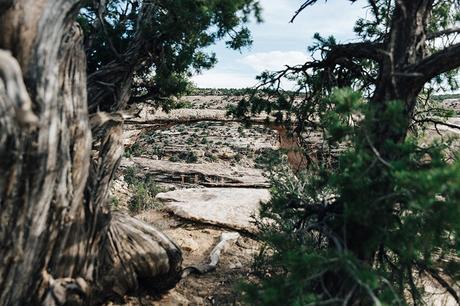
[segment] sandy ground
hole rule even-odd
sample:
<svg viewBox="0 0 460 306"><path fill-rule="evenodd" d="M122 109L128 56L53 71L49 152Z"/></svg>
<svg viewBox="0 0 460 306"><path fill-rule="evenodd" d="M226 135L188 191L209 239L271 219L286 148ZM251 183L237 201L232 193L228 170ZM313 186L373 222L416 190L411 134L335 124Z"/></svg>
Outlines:
<svg viewBox="0 0 460 306"><path fill-rule="evenodd" d="M178 175L178 166L181 170L199 168L225 169L220 176L226 173L240 167L249 173L261 171L256 168L256 159L269 150L275 150L279 147L278 132L260 125L247 126L236 122L197 121L190 123L185 122L182 117L189 114L191 110L179 110L172 114L155 113L152 118L152 112L147 109L142 111L143 121L158 117L177 118L179 123L156 128L155 124L149 125L127 124L125 135L127 148L132 147L134 143L137 147L130 156L126 156L126 161L140 159L153 164L161 163L165 167L160 174L154 175L160 185L170 190L204 186L174 181L174 177ZM181 280L174 289L161 296L125 297L125 302L112 302L107 305L237 305L241 305L241 293L237 286L242 282L251 279L252 265L255 256L259 250L260 244L248 232L240 231L240 236L236 241L228 243L221 256L215 271L202 275L192 274ZM210 253L219 241L221 233L235 231L234 229L205 224L180 218L160 208L143 211L135 216L140 219L156 226L180 246L183 253L183 267L208 263ZM186 102L194 108L193 117L199 119L203 112L207 119L212 112L224 118L226 106L236 103L236 98L229 101L219 97L187 97ZM123 165L112 188L113 194L118 200L117 209L132 214L126 206L133 192L123 178ZM139 171L144 171L149 167L136 165ZM182 153L193 152L193 158ZM206 172L203 176L214 176Z"/></svg>
<svg viewBox="0 0 460 306"><path fill-rule="evenodd" d="M183 152L192 152L193 164L212 164L227 165L229 169L236 166L251 168L258 166L256 160L267 151L281 147L288 150L288 156L290 164L302 168L305 162L300 153L296 152L297 144L285 134L284 130L270 129L262 125L255 125L248 127L236 122L202 122L184 123L184 117L190 110L179 110L173 115L180 119L178 124L170 124L165 128L157 128L155 124L150 126L144 125L128 124L125 132L126 144L131 147L135 141L138 146L136 156L157 161L184 163L184 168L190 162L190 156ZM238 284L252 279L252 264L255 256L258 252L260 245L253 237L242 232L240 238L235 242L230 243L223 253L216 270L204 275L191 275L181 280L173 290L161 296L126 297L124 303L108 303L113 306L134 305L241 305L242 299ZM181 247L183 254L183 267L209 262L209 254L218 241L223 232L233 231L231 229L204 224L179 218L159 208L141 212L137 217L158 227ZM229 100L221 96L201 97L186 97L186 101L194 110L194 115L198 120L202 114L205 119L212 116L222 117L227 106L236 103L237 98ZM112 190L120 203L118 208L129 213L126 204L132 194L124 180L117 179ZM428 305L453 305L448 297L444 302L445 294L441 288L433 287L430 282L426 287L428 292L441 292L442 296L436 296L428 301ZM192 184L187 185L171 181L162 185L169 190L198 187ZM144 120L150 120L151 112L143 110ZM165 113L157 116L167 116Z"/></svg>
<svg viewBox="0 0 460 306"><path fill-rule="evenodd" d="M106 304L115 306L128 305L132 306L145 305L241 305L241 294L238 288L239 282L251 279L251 268L253 259L259 248L259 243L245 234L241 234L237 241L229 243L224 250L219 263L215 271L202 275L192 274L181 280L174 289L161 296L126 297L124 303L113 303ZM183 252L183 267L209 262L209 254L219 240L221 233L228 230L207 225L202 225L179 219L164 212L153 210L140 213L137 217L147 222L154 224L161 229L180 246Z"/></svg>

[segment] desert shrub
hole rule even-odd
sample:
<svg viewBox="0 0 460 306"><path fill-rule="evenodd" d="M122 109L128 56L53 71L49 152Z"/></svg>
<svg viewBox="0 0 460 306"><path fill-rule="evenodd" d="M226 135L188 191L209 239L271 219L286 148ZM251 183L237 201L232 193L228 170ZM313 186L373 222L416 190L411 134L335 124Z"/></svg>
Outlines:
<svg viewBox="0 0 460 306"><path fill-rule="evenodd" d="M116 196L112 196L111 199L110 205L112 209L116 209L114 210L118 209L120 202L120 201Z"/></svg>
<svg viewBox="0 0 460 306"><path fill-rule="evenodd" d="M236 153L233 157L234 161L238 162L242 160L241 159L243 158L243 155L240 153Z"/></svg>
<svg viewBox="0 0 460 306"><path fill-rule="evenodd" d="M260 236L265 245L254 266L259 282L244 285L245 297L251 305L402 305L423 303L424 290L419 281L425 277L435 280L455 297L455 284L460 281L459 245L460 217L460 163L456 160L448 163L445 153L449 146L448 142L422 143L411 134L402 142L394 142L388 139L376 151L374 144L381 139L372 138L369 128L376 115L359 94L348 90L336 90L329 102L334 106L320 114L320 123L331 146L346 143L346 149L336 155L334 166L315 165L296 175L281 163L272 170L272 201L263 205L260 218L269 218L271 222L259 222ZM385 112L377 115L396 129L401 127L401 103L391 102Z"/></svg>
<svg viewBox="0 0 460 306"><path fill-rule="evenodd" d="M141 144L136 142L136 143L125 149L125 151L124 156L128 158L132 156L139 156L146 153L146 151L145 149Z"/></svg>
<svg viewBox="0 0 460 306"><path fill-rule="evenodd" d="M276 165L279 165L282 161L282 157L285 152L283 152L285 151L280 149L276 150L271 148L266 148L268 149L262 149L258 151L255 159L255 163L257 168L268 169L270 169Z"/></svg>
<svg viewBox="0 0 460 306"><path fill-rule="evenodd" d="M148 175L143 177L137 176L137 170L133 167L129 167L124 170L124 179L128 184L133 193L133 195L129 202L129 209L132 213L136 213L140 211L151 209L158 208L160 207L160 203L155 198L158 193L164 192L163 188L159 186L152 176Z"/></svg>
<svg viewBox="0 0 460 306"><path fill-rule="evenodd" d="M195 137L190 137L186 140L186 144L188 145L192 145L193 144L195 139L193 138Z"/></svg>
<svg viewBox="0 0 460 306"><path fill-rule="evenodd" d="M174 162L179 162L180 160L177 154L172 155L169 159L169 161Z"/></svg>
<svg viewBox="0 0 460 306"><path fill-rule="evenodd" d="M186 152L182 152L172 155L169 159L169 161L175 162L184 161L187 163L196 163L198 160L198 158L195 152L191 151L184 151Z"/></svg>
<svg viewBox="0 0 460 306"><path fill-rule="evenodd" d="M203 137L201 141L201 144L208 144L209 142L208 138L207 137Z"/></svg>
<svg viewBox="0 0 460 306"><path fill-rule="evenodd" d="M183 100L179 100L175 102L172 107L174 109L189 109L194 108L193 103L189 101Z"/></svg>

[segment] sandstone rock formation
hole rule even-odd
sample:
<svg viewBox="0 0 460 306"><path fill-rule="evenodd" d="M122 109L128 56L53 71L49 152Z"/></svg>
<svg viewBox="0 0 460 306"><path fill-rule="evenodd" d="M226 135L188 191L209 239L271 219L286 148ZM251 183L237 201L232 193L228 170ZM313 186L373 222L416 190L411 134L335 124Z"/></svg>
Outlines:
<svg viewBox="0 0 460 306"><path fill-rule="evenodd" d="M252 216L256 215L259 209L261 200L264 202L269 200L270 196L268 189L230 188L192 188L167 192L158 194L157 198L165 203L165 209L182 218L210 224L218 225L242 231L254 232L256 229L252 221Z"/></svg>

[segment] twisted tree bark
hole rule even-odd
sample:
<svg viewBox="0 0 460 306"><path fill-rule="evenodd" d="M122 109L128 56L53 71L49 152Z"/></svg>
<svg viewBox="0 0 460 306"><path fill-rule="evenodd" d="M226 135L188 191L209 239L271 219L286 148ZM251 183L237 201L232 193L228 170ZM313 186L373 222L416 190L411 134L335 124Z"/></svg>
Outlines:
<svg viewBox="0 0 460 306"><path fill-rule="evenodd" d="M175 244L152 227L126 216L112 215L107 206L107 198L110 182L119 163L123 149L121 140L123 120L119 114L95 114L89 119L87 104L85 54L82 45L82 33L75 21L79 0L0 0L0 140L0 305L62 305L71 301L81 304L96 304L111 295L124 295L142 288L148 290L171 288L180 277L181 253Z"/></svg>

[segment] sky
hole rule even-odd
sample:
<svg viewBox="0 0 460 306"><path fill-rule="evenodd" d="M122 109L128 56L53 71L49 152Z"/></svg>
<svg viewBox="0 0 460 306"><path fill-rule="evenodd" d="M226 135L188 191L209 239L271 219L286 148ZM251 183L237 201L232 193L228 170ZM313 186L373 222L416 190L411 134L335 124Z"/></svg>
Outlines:
<svg viewBox="0 0 460 306"><path fill-rule="evenodd" d="M317 31L323 36L334 35L339 42L350 42L356 38L353 32L355 21L360 17L364 17L366 13L365 2L359 0L354 4L344 0L317 1L318 3L302 12L293 23L288 23L295 12L303 2L302 0L259 0L263 9L262 16L265 22L258 24L253 22L249 26L254 42L251 47L240 51L231 50L225 47L225 43L221 42L211 47L206 51L215 52L219 61L213 69L205 71L200 75L193 76L192 80L199 88L242 88L254 86L256 82L255 77L265 70L281 70L285 64L290 65L302 64L309 58L308 47L313 41L312 37Z"/></svg>

